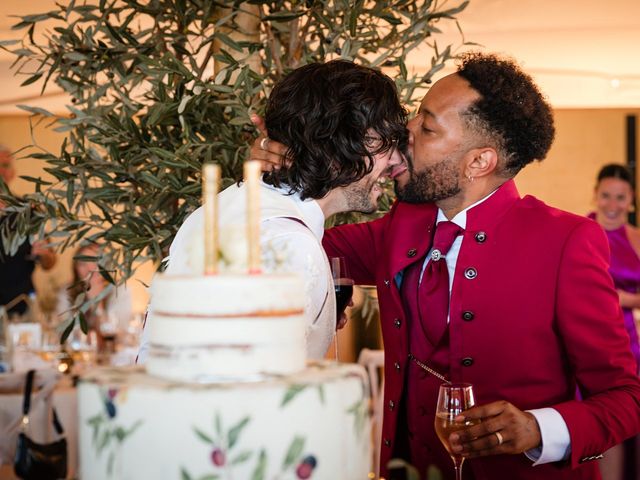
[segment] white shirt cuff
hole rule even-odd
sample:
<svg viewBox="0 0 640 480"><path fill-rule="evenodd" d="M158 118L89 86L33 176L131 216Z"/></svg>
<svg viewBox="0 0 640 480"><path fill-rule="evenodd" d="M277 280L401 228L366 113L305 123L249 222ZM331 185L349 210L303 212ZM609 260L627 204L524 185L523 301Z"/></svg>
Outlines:
<svg viewBox="0 0 640 480"><path fill-rule="evenodd" d="M541 408L543 409L526 410L535 417L539 427L542 441L540 447L526 451L525 455L534 462L533 466L564 460L570 455L571 447L570 435L565 421L558 411L552 408Z"/></svg>

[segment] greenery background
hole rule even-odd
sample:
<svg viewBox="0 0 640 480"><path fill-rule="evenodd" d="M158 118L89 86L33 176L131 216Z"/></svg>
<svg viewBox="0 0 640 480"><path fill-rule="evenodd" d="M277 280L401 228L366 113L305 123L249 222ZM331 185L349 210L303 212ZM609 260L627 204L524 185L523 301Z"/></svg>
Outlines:
<svg viewBox="0 0 640 480"><path fill-rule="evenodd" d="M451 45L439 49L434 38L440 22L453 21L469 2L395 1L214 2L209 0L101 0L80 2L72 0L46 13L21 17L14 28L21 39L0 41L0 46L16 55L15 74L27 75L24 85L40 82L43 93L53 82L70 95L69 115L61 118L41 108L22 107L33 115L34 126L41 122L67 136L58 152L46 151L35 144L26 146L23 155L42 161L51 179L27 177L35 191L18 199L0 181L0 199L8 205L1 215L16 214L18 228L12 230L5 221L0 236L7 251L15 250L26 237L47 235L61 251L82 241L101 241L108 247L99 259L100 273L113 284L124 282L143 261L163 259L179 226L200 201L200 168L205 161L221 165L224 187L240 176L243 160L256 133L249 119L249 112L261 113L270 88L283 75L302 64L342 57L382 69L396 81L401 99L409 108L416 99L416 94L453 55ZM408 72L405 62L408 53L418 48L425 52L426 75ZM81 297L67 331L79 320L85 329L82 313L92 306ZM331 220L339 222L361 220L362 216L351 214ZM391 200L387 195L382 203L383 212Z"/></svg>

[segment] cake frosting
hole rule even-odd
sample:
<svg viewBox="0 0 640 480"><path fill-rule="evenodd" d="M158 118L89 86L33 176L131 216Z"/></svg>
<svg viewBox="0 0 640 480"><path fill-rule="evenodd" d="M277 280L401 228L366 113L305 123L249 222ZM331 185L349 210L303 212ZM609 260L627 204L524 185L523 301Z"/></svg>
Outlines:
<svg viewBox="0 0 640 480"><path fill-rule="evenodd" d="M153 281L153 321L149 325L150 346L147 367L149 373L163 378L195 382L243 379L262 374L288 374L305 368L305 342L304 293L301 279L295 274L259 274L255 275L225 274L207 276L161 275Z"/></svg>
<svg viewBox="0 0 640 480"><path fill-rule="evenodd" d="M309 478L319 480L363 480L370 477L371 443L368 407L368 382L363 369L357 365L320 362L294 374L252 382L195 384L167 380L148 375L140 367L98 369L83 377L78 384L79 412L80 478L93 480L174 479L178 480L217 479L295 480Z"/></svg>

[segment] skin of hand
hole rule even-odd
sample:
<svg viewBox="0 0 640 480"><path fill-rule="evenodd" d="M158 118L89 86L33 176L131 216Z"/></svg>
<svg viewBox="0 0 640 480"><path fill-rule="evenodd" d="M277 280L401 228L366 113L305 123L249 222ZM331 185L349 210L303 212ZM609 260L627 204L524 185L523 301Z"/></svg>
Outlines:
<svg viewBox="0 0 640 480"><path fill-rule="evenodd" d="M456 418L456 422L460 422L472 420L482 420L479 424L469 426L450 435L449 440L452 450L468 458L502 454L519 454L541 446L541 436L538 424L535 418L531 413L522 411L507 401L497 401L485 405L474 407L465 411ZM495 432L500 432L503 441L501 445L499 439Z"/></svg>
<svg viewBox="0 0 640 480"><path fill-rule="evenodd" d="M261 134L254 141L251 148L249 158L251 160L257 160L262 162L262 170L266 172L279 169L286 160L285 155L288 147L269 139L265 124L263 118L253 113L250 118Z"/></svg>
<svg viewBox="0 0 640 480"><path fill-rule="evenodd" d="M636 308L640 307L640 294L627 292L623 290L617 290L619 297L620 303L623 308Z"/></svg>
<svg viewBox="0 0 640 480"><path fill-rule="evenodd" d="M57 258L55 251L51 248L46 240L40 240L33 242L31 250L31 255L38 257L39 263L43 269L47 270L51 269L55 265Z"/></svg>

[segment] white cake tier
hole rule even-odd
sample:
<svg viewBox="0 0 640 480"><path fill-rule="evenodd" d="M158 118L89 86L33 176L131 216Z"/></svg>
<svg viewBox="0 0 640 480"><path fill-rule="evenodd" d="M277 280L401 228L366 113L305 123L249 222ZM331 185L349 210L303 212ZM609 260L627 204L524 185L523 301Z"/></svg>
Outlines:
<svg viewBox="0 0 640 480"><path fill-rule="evenodd" d="M187 479L286 480L310 478L318 480L365 480L370 471L371 453L370 419L368 412L368 384L364 370L359 365L339 365L323 362L292 375L266 381L242 383L191 384L168 381L147 375L141 368L97 369L79 379L79 412L80 478L94 480Z"/></svg>
<svg viewBox="0 0 640 480"><path fill-rule="evenodd" d="M154 280L152 290L153 320L149 326L150 347L147 369L150 374L173 380L204 382L225 379L235 379L263 373L272 374L289 374L303 369L306 355L305 342L304 296L302 282L297 275L239 275L177 276L160 275Z"/></svg>

